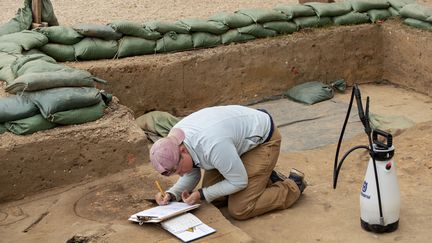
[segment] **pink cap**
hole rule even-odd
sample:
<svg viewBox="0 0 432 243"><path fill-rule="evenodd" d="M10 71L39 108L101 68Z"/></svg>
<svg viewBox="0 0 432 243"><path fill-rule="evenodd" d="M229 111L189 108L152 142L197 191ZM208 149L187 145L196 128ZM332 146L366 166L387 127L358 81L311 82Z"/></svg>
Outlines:
<svg viewBox="0 0 432 243"><path fill-rule="evenodd" d="M150 150L150 160L154 168L160 173L170 170L176 166L179 160L180 154L179 146L183 141L186 137L182 129L176 128L172 128L167 137L160 139L153 144Z"/></svg>

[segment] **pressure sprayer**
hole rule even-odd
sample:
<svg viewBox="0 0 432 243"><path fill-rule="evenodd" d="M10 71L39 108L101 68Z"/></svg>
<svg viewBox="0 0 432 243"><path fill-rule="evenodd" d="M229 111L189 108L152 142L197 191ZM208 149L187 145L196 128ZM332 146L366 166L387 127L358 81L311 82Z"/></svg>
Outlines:
<svg viewBox="0 0 432 243"><path fill-rule="evenodd" d="M365 177L360 193L360 198L361 226L363 229L377 233L392 232L398 228L400 207L400 195L396 172L396 166L393 160L394 150L392 134L376 129L371 129L369 121L369 96L366 100L366 112L363 108L360 91L356 83L354 84L348 109L339 139L335 157L333 180L333 188L336 189L338 175L344 161L350 153L358 149L364 149L368 150L370 157ZM368 137L369 146L363 145L356 146L348 150L343 156L338 164L339 152L341 144L353 103L355 96L358 109L358 115L364 127L365 132Z"/></svg>

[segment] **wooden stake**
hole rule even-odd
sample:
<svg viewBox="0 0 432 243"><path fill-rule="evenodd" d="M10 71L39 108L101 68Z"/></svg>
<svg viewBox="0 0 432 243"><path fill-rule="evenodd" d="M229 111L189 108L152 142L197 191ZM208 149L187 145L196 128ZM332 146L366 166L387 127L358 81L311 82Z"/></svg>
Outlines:
<svg viewBox="0 0 432 243"><path fill-rule="evenodd" d="M37 24L41 24L41 15L42 7L41 0L32 0L32 7L33 19L33 23Z"/></svg>

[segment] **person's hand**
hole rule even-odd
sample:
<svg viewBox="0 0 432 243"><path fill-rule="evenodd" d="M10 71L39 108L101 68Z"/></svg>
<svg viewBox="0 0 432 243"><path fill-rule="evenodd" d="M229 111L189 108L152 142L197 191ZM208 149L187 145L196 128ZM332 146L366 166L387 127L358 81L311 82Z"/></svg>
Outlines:
<svg viewBox="0 0 432 243"><path fill-rule="evenodd" d="M187 192L189 191L184 191L181 196L182 196L182 200L186 203L190 205L196 204L201 202L200 197L200 193L197 191L195 191L191 193Z"/></svg>
<svg viewBox="0 0 432 243"><path fill-rule="evenodd" d="M164 197L161 192L159 192L155 195L155 199L159 206L160 205L167 205L171 200L171 194L166 192Z"/></svg>

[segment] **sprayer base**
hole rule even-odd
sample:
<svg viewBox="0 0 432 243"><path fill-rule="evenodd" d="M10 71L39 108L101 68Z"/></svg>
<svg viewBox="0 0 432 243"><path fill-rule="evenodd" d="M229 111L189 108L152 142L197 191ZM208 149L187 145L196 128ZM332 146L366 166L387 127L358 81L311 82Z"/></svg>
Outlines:
<svg viewBox="0 0 432 243"><path fill-rule="evenodd" d="M389 224L385 226L380 225L376 224L370 224L366 222L361 219L361 226L364 230L376 233L387 233L395 231L398 227L399 221L398 219L396 222Z"/></svg>

